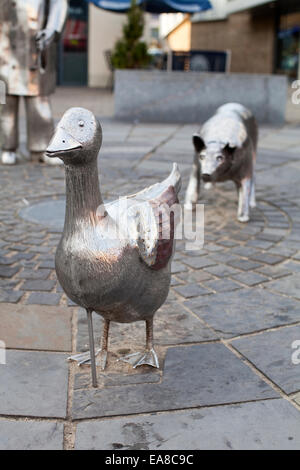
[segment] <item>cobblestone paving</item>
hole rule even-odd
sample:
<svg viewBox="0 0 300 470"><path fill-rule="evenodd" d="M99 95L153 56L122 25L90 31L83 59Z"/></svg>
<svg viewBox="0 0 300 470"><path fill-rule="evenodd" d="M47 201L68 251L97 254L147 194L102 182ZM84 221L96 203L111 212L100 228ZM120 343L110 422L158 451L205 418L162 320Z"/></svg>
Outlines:
<svg viewBox="0 0 300 470"><path fill-rule="evenodd" d="M155 317L155 336L161 368L156 370L144 366L136 370L116 360L119 356L144 346L144 324L112 325L107 371L98 371L99 389L91 388L89 365L80 368L65 361L69 352L86 350L88 342L85 314L66 297L57 282L54 269L54 252L60 236L65 189L63 168L24 163L14 167L1 167L0 250L0 339L7 344L6 365L0 365L0 448L133 449L271 448L300 449L300 365L292 364L293 343L300 340L300 134L298 126L286 126L280 129L261 128L257 167L257 209L253 210L250 223L245 225L236 221L237 195L231 183L220 185L215 190L202 192L202 201L205 205L205 242L202 250L187 251L185 241L179 241L173 264L173 278L169 298ZM105 200L132 193L166 177L173 161L178 161L183 177L182 201L192 160L191 136L198 126L126 124L105 119L103 123L104 140L99 159L101 189ZM99 316L95 320L95 334L100 338L102 321Z"/></svg>

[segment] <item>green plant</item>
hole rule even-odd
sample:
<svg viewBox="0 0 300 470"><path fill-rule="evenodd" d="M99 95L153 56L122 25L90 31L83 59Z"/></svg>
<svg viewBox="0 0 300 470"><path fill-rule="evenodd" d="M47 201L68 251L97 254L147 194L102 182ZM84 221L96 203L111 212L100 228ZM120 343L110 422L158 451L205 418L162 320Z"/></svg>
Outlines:
<svg viewBox="0 0 300 470"><path fill-rule="evenodd" d="M144 24L144 18L143 13L139 6L136 4L136 0L132 0L130 8L127 13L127 21L123 28L123 35L122 39L118 40L112 53L111 61L114 68L119 69L126 69L145 68L150 62L151 58L147 51L147 44L139 39L143 36Z"/></svg>

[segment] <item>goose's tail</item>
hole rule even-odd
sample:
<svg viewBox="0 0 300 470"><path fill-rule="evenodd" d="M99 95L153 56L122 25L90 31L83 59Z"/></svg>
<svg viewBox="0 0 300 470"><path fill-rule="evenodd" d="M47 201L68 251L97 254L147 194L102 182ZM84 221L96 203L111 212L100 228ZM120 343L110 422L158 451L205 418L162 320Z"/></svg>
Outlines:
<svg viewBox="0 0 300 470"><path fill-rule="evenodd" d="M179 194L181 188L182 182L181 175L179 171L178 165L177 163L173 163L173 168L171 173L167 179L166 178L165 183L169 186L173 186L177 195Z"/></svg>

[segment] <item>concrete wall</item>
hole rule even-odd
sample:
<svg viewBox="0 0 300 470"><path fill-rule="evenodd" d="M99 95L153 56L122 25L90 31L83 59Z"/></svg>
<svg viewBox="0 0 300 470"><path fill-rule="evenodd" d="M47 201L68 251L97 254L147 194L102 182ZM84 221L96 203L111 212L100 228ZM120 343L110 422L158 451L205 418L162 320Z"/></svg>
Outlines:
<svg viewBox="0 0 300 470"><path fill-rule="evenodd" d="M287 78L283 76L270 75L205 73L191 72L137 71L124 71L118 70L116 74L115 91L115 116L122 119L158 122L199 123L209 118L219 106L227 102L239 102L250 108L260 122L276 124L284 124L287 96Z"/></svg>
<svg viewBox="0 0 300 470"><path fill-rule="evenodd" d="M191 34L191 49L214 50L231 50L232 56L231 71L237 73L273 73L274 65L275 25L274 11L271 8L268 15L254 15L253 12L245 12L230 15L226 20L192 23Z"/></svg>

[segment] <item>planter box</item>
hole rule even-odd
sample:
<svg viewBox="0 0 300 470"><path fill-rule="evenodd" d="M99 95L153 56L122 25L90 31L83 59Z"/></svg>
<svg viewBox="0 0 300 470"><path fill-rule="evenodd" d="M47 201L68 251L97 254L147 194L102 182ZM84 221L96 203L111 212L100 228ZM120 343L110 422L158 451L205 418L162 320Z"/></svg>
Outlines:
<svg viewBox="0 0 300 470"><path fill-rule="evenodd" d="M202 122L209 118L219 106L228 102L238 102L248 107L252 110L259 122L280 125L284 123L286 110L288 82L286 76L253 74L234 74L191 72L146 71L131 70L117 70L115 76L115 117L128 120L139 120L148 122L191 123Z"/></svg>

